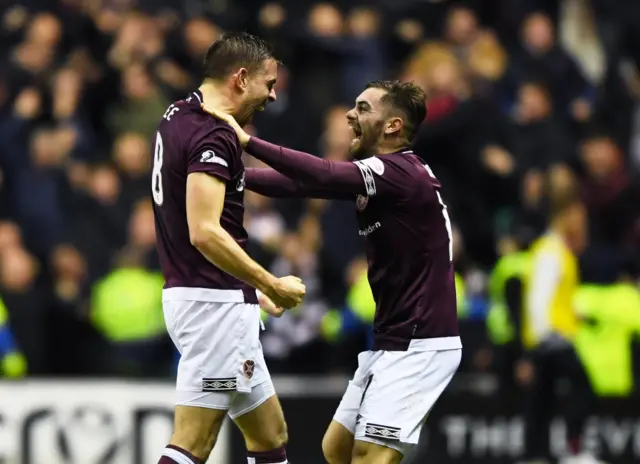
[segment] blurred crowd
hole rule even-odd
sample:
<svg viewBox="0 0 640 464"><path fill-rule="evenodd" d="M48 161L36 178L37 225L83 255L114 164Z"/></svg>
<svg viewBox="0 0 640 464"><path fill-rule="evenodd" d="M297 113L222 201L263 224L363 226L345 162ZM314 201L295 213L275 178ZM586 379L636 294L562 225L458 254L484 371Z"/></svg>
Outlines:
<svg viewBox="0 0 640 464"><path fill-rule="evenodd" d="M24 354L30 375L171 375L176 356L164 330L149 183L150 141L167 106L199 85L201 61L208 47L224 29L249 30L271 41L283 62L276 87L278 99L255 119L251 131L262 138L334 160L346 160L351 135L344 115L367 81L384 78L410 79L422 85L428 93L428 115L414 145L440 179L455 228L456 266L470 309L464 314L473 328L465 369L482 369L489 365L472 351L483 344L487 275L510 243L523 247L546 229L547 186L556 181L577 184L589 214L589 246L582 259L583 278L597 282L612 282L621 274L637 276L640 248L640 4L637 0L335 0L331 2L243 0L31 0L0 5L0 298L0 320L11 334L1 346ZM367 342L367 330L339 333L348 323L349 293L363 276L362 248L352 203L320 200L272 200L246 192L246 226L251 237L250 254L278 275L301 275L309 292L303 306L268 324L262 340L272 370L279 372L348 371Z"/></svg>

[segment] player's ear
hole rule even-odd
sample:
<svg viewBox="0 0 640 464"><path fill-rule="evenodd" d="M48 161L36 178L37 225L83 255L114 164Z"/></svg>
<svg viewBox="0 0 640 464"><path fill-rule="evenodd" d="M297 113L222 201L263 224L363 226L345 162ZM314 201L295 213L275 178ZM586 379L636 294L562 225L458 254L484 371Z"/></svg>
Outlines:
<svg viewBox="0 0 640 464"><path fill-rule="evenodd" d="M403 122L402 118L398 117L393 117L388 119L386 123L384 131L385 135L391 135L397 133L401 131L403 126Z"/></svg>
<svg viewBox="0 0 640 464"><path fill-rule="evenodd" d="M236 86L240 89L245 90L248 86L248 70L245 68L240 68L234 75Z"/></svg>

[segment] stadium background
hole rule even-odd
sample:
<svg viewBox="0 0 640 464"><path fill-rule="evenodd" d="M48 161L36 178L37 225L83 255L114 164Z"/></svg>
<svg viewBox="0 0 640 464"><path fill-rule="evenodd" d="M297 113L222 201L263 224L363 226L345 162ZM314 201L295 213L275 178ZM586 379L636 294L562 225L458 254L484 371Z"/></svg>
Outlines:
<svg viewBox="0 0 640 464"><path fill-rule="evenodd" d="M509 320L487 316L501 296L492 293L489 279L496 263L544 232L548 185L571 183L579 188L589 212L590 245L580 260L583 279L600 294L586 303L590 345L607 356L591 369L602 400L589 427L590 441L614 464L640 460L640 404L633 387L640 371L634 343L640 328L638 273L640 234L640 2L633 0L339 0L331 2L241 0L30 0L0 3L0 309L0 431L0 463L155 463L169 432L176 355L164 332L149 187L150 140L167 105L198 86L202 54L223 29L244 29L270 39L284 63L277 84L278 100L254 120L253 132L265 139L342 161L351 137L343 114L366 82L378 78L410 78L426 87L430 113L415 145L442 181L454 227L464 359L457 378L432 415L425 442L434 463L511 463L523 447L518 395L525 379L509 347L513 339ZM275 273L301 275L309 293L302 307L268 323L262 341L289 419L291 459L296 463L321 463L320 438L356 361L356 353L367 345L371 309L352 204L328 201L272 201L247 192L246 201L251 254ZM221 438L219 463L243 462L242 444L232 431ZM564 431L560 415L550 430L550 452L557 453ZM623 382L607 385L613 371Z"/></svg>

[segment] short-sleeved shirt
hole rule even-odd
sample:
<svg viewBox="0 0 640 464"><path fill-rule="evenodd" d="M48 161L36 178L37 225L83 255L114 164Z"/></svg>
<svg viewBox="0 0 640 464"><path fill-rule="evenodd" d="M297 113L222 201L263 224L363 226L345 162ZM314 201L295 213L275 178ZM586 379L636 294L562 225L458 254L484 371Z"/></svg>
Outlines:
<svg viewBox="0 0 640 464"><path fill-rule="evenodd" d="M257 303L255 290L245 283L223 271L207 260L191 243L186 214L186 186L188 174L202 172L222 180L227 186L221 218L221 225L236 241L242 248L246 248L248 237L243 225L244 213L244 183L245 169L241 158L242 148L234 131L229 125L206 114L201 108L202 94L197 91L169 106L159 123L153 151L152 193L158 252L161 266L165 279L165 289L181 287L210 290L221 290L216 295L224 295L218 301L229 301L225 294L240 295L245 303ZM230 300L240 302L235 297Z"/></svg>

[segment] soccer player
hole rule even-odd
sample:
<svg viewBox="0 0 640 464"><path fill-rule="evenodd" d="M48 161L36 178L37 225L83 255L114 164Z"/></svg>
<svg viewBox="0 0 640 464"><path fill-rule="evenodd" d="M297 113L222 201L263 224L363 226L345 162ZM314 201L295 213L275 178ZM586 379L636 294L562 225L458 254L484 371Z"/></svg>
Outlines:
<svg viewBox="0 0 640 464"><path fill-rule="evenodd" d="M410 149L410 143L426 114L425 95L420 88L410 83L384 81L370 83L346 115L354 134L350 150L356 162L334 162L271 144L246 134L235 120L220 109L204 107L211 114L227 122L234 128L245 151L275 169L247 169L246 186L258 193L274 197L297 196L354 200L360 234L365 239L369 280L377 305L373 331L373 348L359 355L358 368L324 437L322 450L329 464L397 463L417 441L426 416L457 370L461 357L461 342L458 331L450 221L440 193L440 184L429 167Z"/></svg>
<svg viewBox="0 0 640 464"><path fill-rule="evenodd" d="M152 192L159 258L166 283L163 292L163 307L167 329L181 356L178 369L174 433L159 463L199 464L207 461L224 417L228 413L244 434L250 463L286 463L287 428L265 362L259 340L260 318L256 289L262 293L261 302L270 313L276 315L299 304L306 290L298 277L275 278L245 253L247 234L243 227L245 170L241 158L242 148L233 129L223 122L210 117L201 108L202 103L216 105L230 112L243 124L276 97L273 87L276 80L277 64L269 47L262 40L247 34L223 34L207 51L204 67L205 78L200 88L185 99L170 105L160 121L156 137L152 173Z"/></svg>

